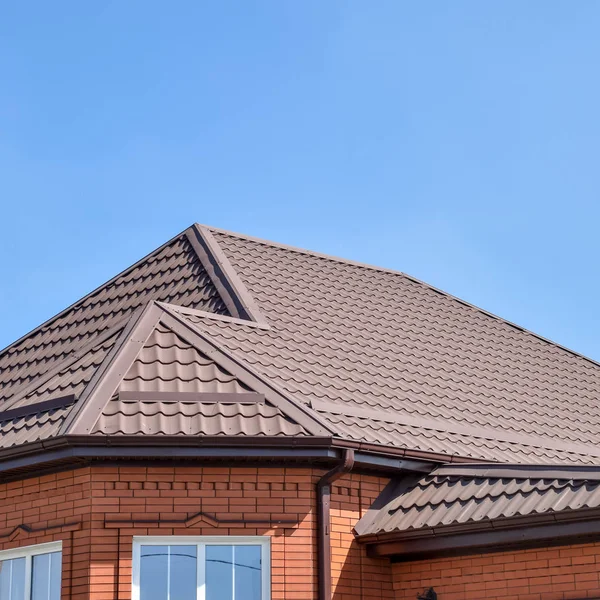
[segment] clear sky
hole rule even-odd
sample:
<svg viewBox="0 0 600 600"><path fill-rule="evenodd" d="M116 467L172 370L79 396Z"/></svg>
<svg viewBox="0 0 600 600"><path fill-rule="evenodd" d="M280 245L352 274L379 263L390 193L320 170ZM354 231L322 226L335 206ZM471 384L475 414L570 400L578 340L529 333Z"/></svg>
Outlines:
<svg viewBox="0 0 600 600"><path fill-rule="evenodd" d="M469 2L310 0L58 2L3 2L0 11L0 345L4 346L80 297L195 221L402 270L600 361L599 279L600 159L600 3L594 0Z"/></svg>

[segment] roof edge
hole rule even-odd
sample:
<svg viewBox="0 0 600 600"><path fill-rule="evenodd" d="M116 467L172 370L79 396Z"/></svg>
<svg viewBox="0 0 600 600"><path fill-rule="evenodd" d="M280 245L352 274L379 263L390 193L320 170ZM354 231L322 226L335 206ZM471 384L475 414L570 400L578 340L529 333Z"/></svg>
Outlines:
<svg viewBox="0 0 600 600"><path fill-rule="evenodd" d="M558 511L532 515L522 515L457 525L450 525L391 533L355 535L357 542L366 545L369 557L390 557L398 561L407 561L427 559L451 555L461 555L485 552L499 552L516 546L520 548L534 547L538 545L564 545L566 540L588 538L600 539L600 508Z"/></svg>
<svg viewBox="0 0 600 600"><path fill-rule="evenodd" d="M343 449L331 437L313 436L294 437L284 436L245 437L233 436L188 436L86 435L64 435L47 440L32 442L16 447L0 448L0 481L5 481L9 478L20 479L34 476L47 470L60 471L88 464L92 460L179 460L183 459L196 460L278 460L280 465L292 461L307 461L314 466L314 461L339 461ZM408 472L418 472L421 476L433 467L434 463L418 458L385 456L364 451L356 453L357 467L367 470L387 473Z"/></svg>

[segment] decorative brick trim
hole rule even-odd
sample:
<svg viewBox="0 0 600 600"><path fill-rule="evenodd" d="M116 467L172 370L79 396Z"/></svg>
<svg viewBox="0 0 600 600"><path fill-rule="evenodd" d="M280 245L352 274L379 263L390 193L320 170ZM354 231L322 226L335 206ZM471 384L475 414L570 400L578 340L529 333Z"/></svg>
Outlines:
<svg viewBox="0 0 600 600"><path fill-rule="evenodd" d="M180 525L187 527L193 527L203 523L213 527L246 525L265 526L273 528L279 526L290 526L297 525L297 519L286 520L282 519L275 520L267 519L220 519L213 515L201 512L189 516L187 519L173 520L166 519L152 520L137 519L133 520L104 520L104 527L109 529L116 528L145 527L154 527Z"/></svg>
<svg viewBox="0 0 600 600"><path fill-rule="evenodd" d="M25 524L21 524L11 529L0 532L0 541L5 540L12 541L20 537L43 533L58 532L62 533L74 531L81 529L81 522L73 522L64 524L35 528Z"/></svg>

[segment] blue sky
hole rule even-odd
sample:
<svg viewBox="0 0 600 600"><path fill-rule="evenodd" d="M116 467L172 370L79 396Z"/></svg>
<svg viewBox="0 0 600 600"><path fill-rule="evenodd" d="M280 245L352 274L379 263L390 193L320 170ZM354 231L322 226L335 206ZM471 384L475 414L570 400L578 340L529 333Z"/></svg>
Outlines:
<svg viewBox="0 0 600 600"><path fill-rule="evenodd" d="M0 9L0 282L0 347L22 335L195 221L402 270L600 361L599 272L600 171L598 164L600 133L600 3L591 0L567 1L442 2L269 0L171 3L129 0L125 2L5 2Z"/></svg>

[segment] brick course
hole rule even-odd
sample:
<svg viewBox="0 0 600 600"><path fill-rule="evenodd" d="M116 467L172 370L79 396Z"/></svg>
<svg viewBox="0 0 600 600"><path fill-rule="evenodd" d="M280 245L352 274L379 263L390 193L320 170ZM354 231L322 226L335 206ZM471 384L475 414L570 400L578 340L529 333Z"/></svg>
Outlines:
<svg viewBox="0 0 600 600"><path fill-rule="evenodd" d="M416 594L433 585L439 600L508 600L580 600L590 598L600 598L600 543L517 551L413 562L397 563L392 565L394 588L397 600L415 600Z"/></svg>
<svg viewBox="0 0 600 600"><path fill-rule="evenodd" d="M0 538L0 550L63 539L63 570L62 597L77 600L131 600L132 536L140 535L270 535L272 542L272 600L310 599L316 597L316 483L324 471L316 469L286 468L168 467L103 467L97 466L0 485L0 534L9 535L13 528L23 524L39 529L52 526L49 531ZM338 480L332 491L332 557L334 600L382 598L393 598L391 569L388 561L368 559L363 548L354 543L352 527L384 487L387 480L353 474ZM294 525L217 524L200 521L192 526L164 521L185 520L201 511L222 520L263 519L295 519ZM119 527L105 527L105 520L131 520ZM75 521L80 524L76 530L64 526ZM141 520L153 523L134 523Z"/></svg>

